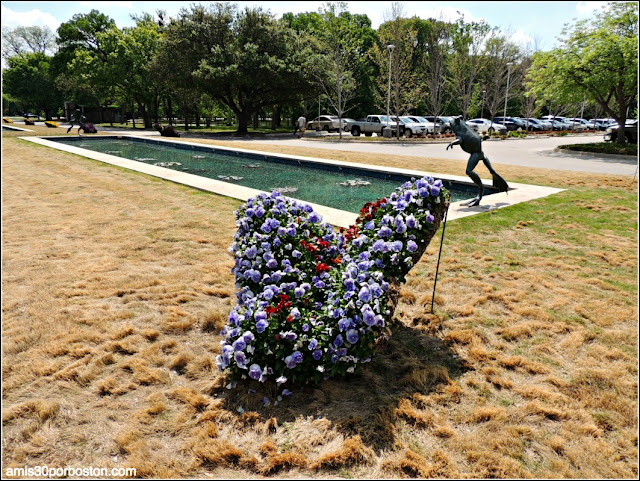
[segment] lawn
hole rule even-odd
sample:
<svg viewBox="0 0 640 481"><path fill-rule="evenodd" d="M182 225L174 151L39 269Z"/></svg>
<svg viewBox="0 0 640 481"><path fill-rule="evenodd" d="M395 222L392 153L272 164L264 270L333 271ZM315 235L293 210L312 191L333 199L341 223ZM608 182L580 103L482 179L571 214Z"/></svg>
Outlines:
<svg viewBox="0 0 640 481"><path fill-rule="evenodd" d="M274 387L248 384L231 389L215 365L221 329L235 301L230 246L235 229L236 201L21 141L22 133L2 133L3 467L42 466L134 467L140 477L293 478L388 478L411 477L464 478L637 478L638 434L638 270L637 179L500 165L497 158L493 165L508 181L548 185L567 189L549 197L450 222L447 226L433 315L431 301L440 235L408 277L388 338L383 339L372 362L356 376L293 389L293 395L264 407L262 397L276 398ZM321 157L463 175L465 162L323 150ZM296 148L265 147L253 142L233 146L315 156L312 142ZM36 134L64 133L63 129L34 128Z"/></svg>

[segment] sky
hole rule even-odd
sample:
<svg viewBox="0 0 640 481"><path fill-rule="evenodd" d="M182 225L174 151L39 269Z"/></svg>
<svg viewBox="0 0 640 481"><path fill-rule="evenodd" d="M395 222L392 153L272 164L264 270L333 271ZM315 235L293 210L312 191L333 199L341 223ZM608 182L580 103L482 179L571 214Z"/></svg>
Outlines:
<svg viewBox="0 0 640 481"><path fill-rule="evenodd" d="M401 3L406 17L417 16L424 19L432 17L447 20L455 20L462 14L466 22L484 20L492 27L499 27L503 33L509 33L512 40L522 45L535 45L543 51L554 48L565 24L590 17L608 3L599 1L406 1ZM185 1L1 1L2 28L37 25L49 27L55 32L61 23L68 21L76 13L89 13L93 8L111 17L119 28L133 26L130 14L153 13L162 8L171 17L178 13L180 9L195 3L207 5L212 1ZM260 6L269 11L278 18L286 12L298 13L318 11L323 2L303 1L232 1L241 8L248 6ZM389 16L391 1L347 1L349 13L365 14L372 20L372 26L375 30Z"/></svg>

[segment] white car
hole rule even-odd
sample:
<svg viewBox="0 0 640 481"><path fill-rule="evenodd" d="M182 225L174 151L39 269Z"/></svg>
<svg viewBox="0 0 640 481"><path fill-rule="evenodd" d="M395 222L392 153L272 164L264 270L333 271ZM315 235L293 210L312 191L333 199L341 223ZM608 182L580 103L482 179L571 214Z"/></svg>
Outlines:
<svg viewBox="0 0 640 481"><path fill-rule="evenodd" d="M404 129L400 131L405 133L403 134L409 138L413 137L415 135L419 136L427 133L427 127L424 125L416 122L405 116L401 116L399 119L399 124L404 125ZM397 122L397 117L391 116L391 122Z"/></svg>
<svg viewBox="0 0 640 481"><path fill-rule="evenodd" d="M351 118L342 118L343 123L344 125L343 130L350 133L351 125L356 122L356 120Z"/></svg>
<svg viewBox="0 0 640 481"><path fill-rule="evenodd" d="M425 126L427 130L427 133L431 133L431 134L435 133L436 127L435 123L429 121L425 118L420 116L415 116L409 115L411 116L405 116L400 118L406 118L412 121L420 124Z"/></svg>
<svg viewBox="0 0 640 481"><path fill-rule="evenodd" d="M307 123L307 130L322 130L328 132L334 131L337 132L341 129L343 129L346 125L345 119L342 119L342 124L337 116L322 115Z"/></svg>
<svg viewBox="0 0 640 481"><path fill-rule="evenodd" d="M552 126L551 122L543 119L529 118L528 118L524 120L528 120L531 124L534 124L540 126L542 131L548 131L552 130Z"/></svg>
<svg viewBox="0 0 640 481"><path fill-rule="evenodd" d="M481 118L478 118L465 121L472 129L479 133L484 133L491 134L497 132L502 135L507 133L507 128L503 125L494 123L487 119Z"/></svg>
<svg viewBox="0 0 640 481"><path fill-rule="evenodd" d="M539 119L531 118L524 118L520 119L527 125L527 130L532 131L542 131L551 130L551 125L545 121Z"/></svg>

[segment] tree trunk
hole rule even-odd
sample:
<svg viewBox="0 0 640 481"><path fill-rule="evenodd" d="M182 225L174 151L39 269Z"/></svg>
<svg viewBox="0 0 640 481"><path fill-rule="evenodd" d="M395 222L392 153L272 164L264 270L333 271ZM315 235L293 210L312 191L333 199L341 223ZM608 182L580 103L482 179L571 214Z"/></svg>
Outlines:
<svg viewBox="0 0 640 481"><path fill-rule="evenodd" d="M139 101L136 101L142 117L145 129L151 129L152 125L151 112L148 110L146 105Z"/></svg>
<svg viewBox="0 0 640 481"><path fill-rule="evenodd" d="M195 120L196 128L199 128L200 126L200 116L199 109L196 108L195 111Z"/></svg>
<svg viewBox="0 0 640 481"><path fill-rule="evenodd" d="M272 130L276 130L280 125L281 121L280 114L281 110L280 106L276 106L272 114L271 127Z"/></svg>
<svg viewBox="0 0 640 481"><path fill-rule="evenodd" d="M189 130L188 119L188 109L186 108L183 109L184 115L185 127L185 131L187 131Z"/></svg>
<svg viewBox="0 0 640 481"><path fill-rule="evenodd" d="M256 130L259 128L259 116L258 112L256 112L253 114L252 123L253 129Z"/></svg>
<svg viewBox="0 0 640 481"><path fill-rule="evenodd" d="M238 119L238 128L236 132L236 134L246 134L248 131L248 127L249 121L251 117L251 114L244 112L235 112Z"/></svg>

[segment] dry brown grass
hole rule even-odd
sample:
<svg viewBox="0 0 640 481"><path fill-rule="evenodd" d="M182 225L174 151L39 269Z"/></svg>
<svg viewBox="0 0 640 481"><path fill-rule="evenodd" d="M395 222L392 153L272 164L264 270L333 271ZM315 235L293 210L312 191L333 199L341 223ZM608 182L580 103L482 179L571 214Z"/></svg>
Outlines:
<svg viewBox="0 0 640 481"><path fill-rule="evenodd" d="M434 314L430 313L437 241L408 277L389 338L382 341L373 362L357 376L294 389L294 395L274 405L276 389L244 385L229 391L213 360L220 349L218 332L235 300L229 248L235 230L233 214L237 202L41 147L28 145L3 131L2 181L3 261L3 466L76 465L135 467L142 477L290 478L305 477L436 477L633 478L637 477L637 217L626 210L637 191L628 178L573 173L547 179L548 172L503 166L500 171L513 180L573 186L561 199L572 208L562 220L543 210L552 200L540 200L519 208L520 218L513 220L507 210L450 223L442 261ZM461 174L461 165L428 159L323 152L321 157L419 168ZM627 230L589 227L575 218L587 211L619 223L622 215L629 219ZM603 193L601 201L585 201L573 192L592 192L596 187ZM285 152L314 156L311 145ZM273 401L267 408L261 404L264 394Z"/></svg>

